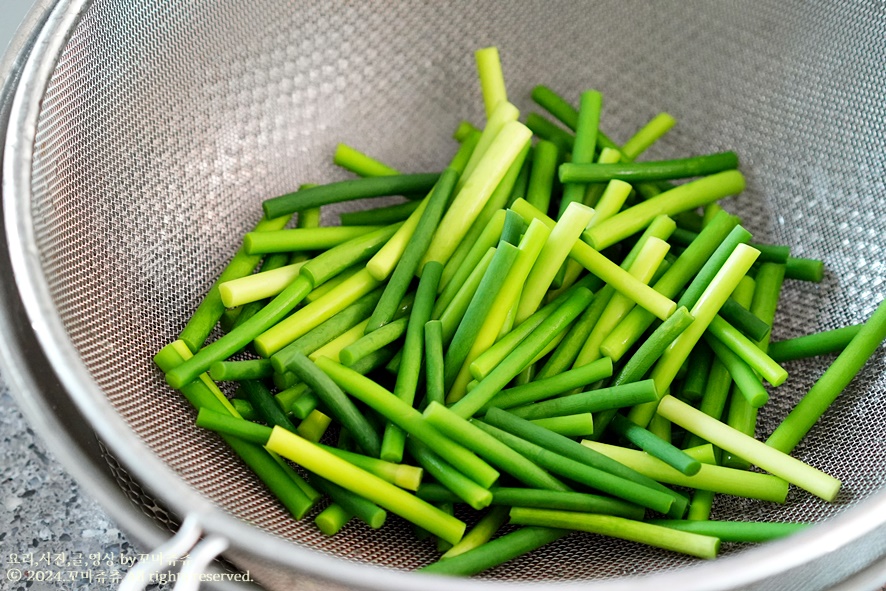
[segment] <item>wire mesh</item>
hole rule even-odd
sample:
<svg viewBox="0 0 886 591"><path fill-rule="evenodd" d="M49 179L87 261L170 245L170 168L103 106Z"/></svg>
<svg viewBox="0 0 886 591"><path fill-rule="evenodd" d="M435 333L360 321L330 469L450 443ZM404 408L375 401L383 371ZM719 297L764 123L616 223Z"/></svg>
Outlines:
<svg viewBox="0 0 886 591"><path fill-rule="evenodd" d="M335 143L344 141L406 172L439 170L456 150L451 133L462 118L482 124L482 108L472 51L491 44L500 47L510 98L525 114L534 109L527 95L540 82L571 98L588 87L604 92L603 130L620 142L660 110L673 114L680 123L648 153L653 158L735 149L740 154L749 189L729 204L758 240L792 245L794 255L824 259L828 269L822 284L786 282L773 336L778 339L863 321L883 296L886 143L882 123L886 114L886 8L879 2L636 3L528 2L197 2L97 0L84 16L58 64L42 107L33 172L33 213L42 265L59 312L82 358L125 422L186 481L230 513L273 534L348 560L410 570L436 557L432 543L415 543L409 526L397 520L378 532L354 523L332 539L321 534L309 519L294 522L216 437L193 426L193 410L165 385L150 356L175 337L246 231L259 219L261 199L295 190L301 184L346 178L330 162ZM829 505L793 489L786 504L719 498L713 512L717 519L821 520L882 489L886 472L884 360L880 351L794 454L844 481L842 496ZM509 580L584 580L647 574L693 564L693 559L588 535L575 535L481 576ZM760 414L759 435L765 437L831 361L827 358L787 364L791 377ZM742 552L743 546L727 545L724 554ZM323 220L333 222L336 208L328 208Z"/></svg>

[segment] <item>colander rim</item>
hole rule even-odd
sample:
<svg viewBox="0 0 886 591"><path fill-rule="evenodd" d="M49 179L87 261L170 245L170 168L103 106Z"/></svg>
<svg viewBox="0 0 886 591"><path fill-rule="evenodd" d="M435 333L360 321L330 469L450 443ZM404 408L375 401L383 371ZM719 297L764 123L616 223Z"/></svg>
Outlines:
<svg viewBox="0 0 886 591"><path fill-rule="evenodd" d="M30 217L30 193L31 163L40 102L61 51L92 0L58 0L40 33L20 77L5 138L3 181L4 234L14 271L15 283L37 340L66 391L105 444L118 456L135 478L179 515L197 515L205 531L226 537L243 551L275 557L278 564L349 586L408 590L420 585L429 590L452 590L454 581L449 578L389 570L345 561L282 539L247 524L221 510L189 486L139 438L119 416L87 370L66 333L40 268ZM771 543L709 563L633 578L592 581L532 583L534 589L559 589L576 586L586 589L636 589L645 580L644 587L677 585L685 589L729 589L757 582L811 562L883 526L886 521L886 491L881 491L846 511L787 540ZM467 591L514 584L509 582L466 579L458 581L458 587ZM4 346L2 360L5 375L19 371L9 359Z"/></svg>

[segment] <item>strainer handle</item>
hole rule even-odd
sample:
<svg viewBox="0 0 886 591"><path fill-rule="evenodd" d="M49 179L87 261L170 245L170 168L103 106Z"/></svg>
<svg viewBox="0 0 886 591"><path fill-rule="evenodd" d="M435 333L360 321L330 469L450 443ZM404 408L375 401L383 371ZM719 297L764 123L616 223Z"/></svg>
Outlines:
<svg viewBox="0 0 886 591"><path fill-rule="evenodd" d="M228 541L218 536L209 536L200 543L200 538L203 532L195 516L189 515L183 522L181 527L174 536L151 552L148 559L137 562L120 583L117 591L141 591L151 580L152 576L166 570L177 561L194 550L180 572L174 591L192 591L197 589L200 577L210 562L228 547Z"/></svg>
<svg viewBox="0 0 886 591"><path fill-rule="evenodd" d="M176 584L172 591L197 591L202 576L212 561L228 548L229 542L225 538L213 535L206 538L196 545L181 570Z"/></svg>

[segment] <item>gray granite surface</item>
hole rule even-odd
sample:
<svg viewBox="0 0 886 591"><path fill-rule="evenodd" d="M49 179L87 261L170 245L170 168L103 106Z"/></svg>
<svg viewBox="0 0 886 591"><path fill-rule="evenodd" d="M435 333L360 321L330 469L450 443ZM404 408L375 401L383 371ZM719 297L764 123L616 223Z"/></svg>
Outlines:
<svg viewBox="0 0 886 591"><path fill-rule="evenodd" d="M98 504L88 497L52 456L29 426L17 407L14 399L0 377L0 561L0 590L19 591L116 589L120 579L137 558L139 552ZM160 590L166 586L149 585L147 589Z"/></svg>

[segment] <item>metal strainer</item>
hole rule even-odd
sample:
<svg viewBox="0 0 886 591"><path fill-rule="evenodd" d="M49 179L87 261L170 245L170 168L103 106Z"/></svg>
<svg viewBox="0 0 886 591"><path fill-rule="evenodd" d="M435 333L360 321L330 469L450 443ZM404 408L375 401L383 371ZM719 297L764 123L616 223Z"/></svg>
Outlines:
<svg viewBox="0 0 886 591"><path fill-rule="evenodd" d="M472 580L441 580L406 572L434 559L432 544L415 542L408 526L395 520L378 532L354 523L332 539L321 535L310 519L294 522L214 435L193 427L193 413L184 400L166 387L150 356L173 338L260 212L261 199L292 191L298 184L344 178L330 163L335 142L345 141L406 172L439 170L455 150L451 135L459 119L484 120L472 51L491 44L500 47L510 98L526 114L531 86L542 82L572 98L591 86L605 93L603 129L621 142L658 111L668 111L680 122L649 154L649 159L733 149L740 153L749 188L729 204L759 240L792 245L794 255L823 258L829 271L821 285L787 281L773 338L779 339L863 321L886 293L886 186L886 6L881 2L493 2L272 1L60 0L42 28L35 24L29 58L17 61L15 102L3 108L9 117L3 166L4 268L14 270L16 307L4 307L4 326L13 326L2 349L12 383L27 383L41 372L23 359L22 339L31 338L34 355L45 356L62 387L42 410L20 395L31 415L59 413L73 401L117 461L118 481L134 480L177 517L195 516L205 532L224 536L232 545L224 557L268 588L488 589L504 581L531 582L533 590L576 583L583 589L820 589L853 578L855 588L879 584L886 558L886 360L880 350L794 454L845 482L840 498L830 505L794 489L785 505L720 498L713 509L716 519L831 520L791 539L757 548L729 544L713 564L589 535L574 535ZM827 366L829 358L787 365L791 376L761 413L758 436L765 437Z"/></svg>

